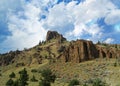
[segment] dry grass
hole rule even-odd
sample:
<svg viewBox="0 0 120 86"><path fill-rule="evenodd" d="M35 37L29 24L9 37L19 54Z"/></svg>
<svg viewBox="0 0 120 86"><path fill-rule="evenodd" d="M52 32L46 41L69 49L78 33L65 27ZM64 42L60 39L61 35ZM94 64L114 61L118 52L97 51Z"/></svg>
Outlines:
<svg viewBox="0 0 120 86"><path fill-rule="evenodd" d="M75 63L61 63L63 64L56 62L58 63L54 63L49 65L48 62L49 64L48 60L44 60L44 64L38 65L32 64L34 65L29 66L25 66L26 70L27 69L30 79L31 78L33 74L36 78L38 81L40 78L40 73L36 72L38 73L32 73L31 71L32 69L36 69L40 70L46 67L48 68L49 67L51 68L53 72L57 75L57 78L54 84L51 85L54 86L67 86L70 80L74 79L78 79L80 82L82 84L89 81L91 79L100 78L104 81L105 81L110 85L108 86L113 86L120 85L120 81L119 83L120 77L120 66L117 62L117 66L115 68L114 64L116 61L116 59L95 59L97 60L88 61L77 64ZM2 76L0 78L0 86L5 86L6 81L10 78L8 77L11 72L15 72L16 76L16 80L19 76L18 72L24 68L24 67L21 67L17 68L12 65L10 67L10 65L7 67L5 67L1 69L5 72L2 72ZM29 86L38 86L39 82L30 82L29 80Z"/></svg>

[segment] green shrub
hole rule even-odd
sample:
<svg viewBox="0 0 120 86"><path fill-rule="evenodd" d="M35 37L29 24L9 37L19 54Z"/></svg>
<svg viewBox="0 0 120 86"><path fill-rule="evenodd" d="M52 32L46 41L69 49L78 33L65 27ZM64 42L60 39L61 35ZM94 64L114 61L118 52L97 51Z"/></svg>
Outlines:
<svg viewBox="0 0 120 86"><path fill-rule="evenodd" d="M75 79L74 79L72 80L71 80L68 86L70 86L79 85L79 81Z"/></svg>
<svg viewBox="0 0 120 86"><path fill-rule="evenodd" d="M19 72L20 76L18 83L19 81L18 85L19 84L18 86L20 85L21 86L25 86L29 84L27 82L29 78L27 72L25 68L23 70Z"/></svg>
<svg viewBox="0 0 120 86"><path fill-rule="evenodd" d="M88 86L86 83L82 86Z"/></svg>
<svg viewBox="0 0 120 86"><path fill-rule="evenodd" d="M1 76L2 76L1 72L0 75Z"/></svg>
<svg viewBox="0 0 120 86"><path fill-rule="evenodd" d="M115 62L114 65L115 68L117 66L117 62Z"/></svg>
<svg viewBox="0 0 120 86"><path fill-rule="evenodd" d="M31 72L34 73L38 72L37 69L32 69Z"/></svg>
<svg viewBox="0 0 120 86"><path fill-rule="evenodd" d="M6 86L13 86L14 82L11 78L6 82Z"/></svg>
<svg viewBox="0 0 120 86"><path fill-rule="evenodd" d="M94 81L93 79L93 86L107 86L106 83L99 79L95 79Z"/></svg>
<svg viewBox="0 0 120 86"><path fill-rule="evenodd" d="M31 79L32 82L37 82L38 81L33 74L33 77Z"/></svg>
<svg viewBox="0 0 120 86"><path fill-rule="evenodd" d="M39 84L39 86L52 86L49 84L53 83L54 83L54 82L56 78L56 77L52 72L50 69L43 69L45 70L41 71L41 76L42 76L41 80Z"/></svg>
<svg viewBox="0 0 120 86"><path fill-rule="evenodd" d="M15 78L15 73L13 72L8 76L11 78Z"/></svg>

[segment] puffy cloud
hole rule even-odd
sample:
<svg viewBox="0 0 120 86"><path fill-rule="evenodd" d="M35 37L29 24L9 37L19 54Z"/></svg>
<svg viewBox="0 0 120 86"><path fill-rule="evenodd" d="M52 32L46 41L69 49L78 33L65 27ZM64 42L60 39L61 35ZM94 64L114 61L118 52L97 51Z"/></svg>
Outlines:
<svg viewBox="0 0 120 86"><path fill-rule="evenodd" d="M107 43L111 43L115 40L112 38L108 38L103 42Z"/></svg>
<svg viewBox="0 0 120 86"><path fill-rule="evenodd" d="M16 15L16 13L12 11L9 11L8 16L8 25L9 31L10 31L12 35L8 36L7 36L6 40L1 43L0 46L2 46L3 50L5 48L4 52L9 51L7 50L11 50L20 49L29 48L38 44L40 40L44 40L45 39L46 31L43 27L42 29L42 22L39 21L41 12L41 9L40 8L35 6L31 3L27 3L29 4L24 5L24 9L23 11L19 11Z"/></svg>
<svg viewBox="0 0 120 86"><path fill-rule="evenodd" d="M0 48L5 48L6 50L7 51L11 49L13 50L18 49L22 49L26 47L27 48L31 47L35 45L40 41L38 40L44 40L47 30L57 30L68 38L70 39L79 38L83 38L91 40L95 41L94 42L99 40L105 38L105 37L104 33L106 33L106 28L103 28L104 26L105 25L99 26L98 21L99 19L104 18L104 20L105 24L110 25L118 25L115 23L118 23L119 25L120 19L119 17L120 13L120 9L110 0L85 0L82 2L78 4L77 0L70 0L72 1L68 3L64 2L64 1L58 4L57 3L61 0L30 0L29 2L25 2L25 0L17 0L9 0L7 3L7 0L1 0L0 2L3 1L1 7L2 5L3 7L1 8L7 10L8 7L9 9L10 10L5 12L5 15L7 12L7 21L8 29L11 33L11 34L9 37L8 35L5 41L4 41L0 44ZM14 3L17 3L16 6L12 5L9 8L9 4L11 3L13 3L13 1L15 1ZM113 41L112 37L110 40L110 38L105 41L107 42L111 42ZM3 5L4 2L8 6L4 7ZM19 47L18 45L19 43Z"/></svg>
<svg viewBox="0 0 120 86"><path fill-rule="evenodd" d="M97 19L99 19L107 16L110 11L115 9L116 8L113 3L108 0L87 0L77 5L75 1L73 1L66 5L63 3L57 5L53 8L50 11L50 15L48 17L47 21L49 21L48 26L49 28L51 24L52 26L53 24L53 27L58 29L61 26L63 26L67 25L68 26L72 24L74 27L71 28L66 31L66 35L67 37L74 36L80 38L81 38L85 35L87 35L87 34L91 36L91 40L96 38L96 39L99 38L100 40L101 35L103 32L103 30L101 26L100 28L98 24L97 23ZM68 22L70 21L71 23ZM89 26L88 24L89 22ZM58 10L59 9L61 10ZM58 16L60 17L57 17ZM52 22L53 21L55 22ZM59 25L60 23L60 26ZM97 37L96 36L97 34Z"/></svg>
<svg viewBox="0 0 120 86"><path fill-rule="evenodd" d="M106 24L108 24L112 25L117 23L120 22L120 10L118 8L117 10L113 10L106 16L105 20Z"/></svg>

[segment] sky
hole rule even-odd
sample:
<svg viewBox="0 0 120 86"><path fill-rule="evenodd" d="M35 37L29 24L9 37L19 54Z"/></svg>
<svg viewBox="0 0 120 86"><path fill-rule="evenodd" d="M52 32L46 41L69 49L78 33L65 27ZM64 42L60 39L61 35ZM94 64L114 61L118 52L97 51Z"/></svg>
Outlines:
<svg viewBox="0 0 120 86"><path fill-rule="evenodd" d="M95 44L99 39L99 41L107 43L115 43L119 44L120 42L119 38L120 36L120 0L0 0L0 53L5 53L11 51L18 50L16 49L21 50L25 48L29 48L34 46L38 44L39 42L40 41L45 40L46 34L48 30L57 31L60 33L69 40L84 39L88 40L92 40Z"/></svg>

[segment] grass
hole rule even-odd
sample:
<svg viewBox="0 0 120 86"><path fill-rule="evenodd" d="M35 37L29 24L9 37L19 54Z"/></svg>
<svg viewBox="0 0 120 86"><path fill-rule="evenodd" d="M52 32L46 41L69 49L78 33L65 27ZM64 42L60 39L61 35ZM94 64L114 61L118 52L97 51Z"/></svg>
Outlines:
<svg viewBox="0 0 120 86"><path fill-rule="evenodd" d="M72 79L76 79L76 78L82 82L80 83L83 83L89 81L89 79L92 79L99 78L105 81L111 86L117 86L115 85L119 84L120 76L120 72L119 68L120 66L114 67L114 65L113 65L115 61L115 59L105 60L107 59L98 59L100 60L95 60L83 62L84 63L74 64L70 63L60 64L57 63L51 66L52 69L58 73L58 77L60 77L59 81L61 82L65 82L66 83L70 81Z"/></svg>
<svg viewBox="0 0 120 86"><path fill-rule="evenodd" d="M5 86L6 81L9 79L9 73L10 75L12 71L13 72L16 74L16 80L19 76L18 72L24 68L25 67L27 69L30 79L31 79L33 75L34 75L37 80L41 80L40 79L41 76L39 72L33 73L30 71L33 69L41 70L45 68L51 68L53 72L57 75L57 78L54 84L51 85L54 86L67 86L70 80L74 79L78 79L79 80L81 84L83 84L91 79L99 78L103 80L104 81L106 81L109 85L110 86L115 86L120 84L119 79L120 81L120 65L116 65L118 66L114 67L114 61L115 63L116 59L108 59L110 60L102 59L95 59L97 60L88 61L76 64L77 63L70 63L72 62L66 63L54 63L49 65L48 62L48 60L44 60L44 63L39 65L34 64L30 66L19 67L17 69L14 65L10 65L0 69L2 69L2 76L0 78L0 86ZM29 80L29 86L38 86L39 82L30 82Z"/></svg>

